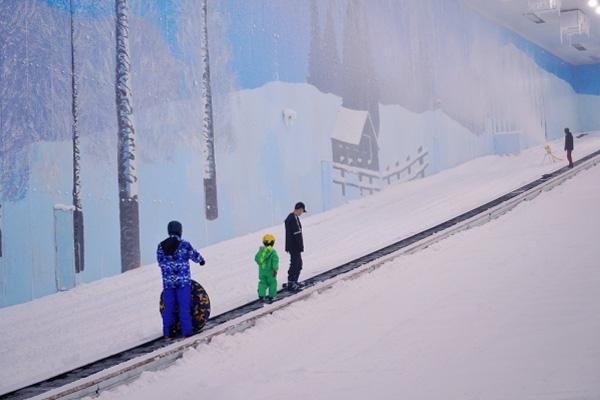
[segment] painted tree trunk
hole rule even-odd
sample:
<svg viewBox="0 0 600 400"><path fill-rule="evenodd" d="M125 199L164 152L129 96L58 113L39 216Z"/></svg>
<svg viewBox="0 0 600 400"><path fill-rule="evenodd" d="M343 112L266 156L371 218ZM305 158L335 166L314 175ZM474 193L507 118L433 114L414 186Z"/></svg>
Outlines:
<svg viewBox="0 0 600 400"><path fill-rule="evenodd" d="M5 263L4 259L5 259L3 239L3 213L2 204L0 204L0 307L5 306L5 302L7 299L6 293L6 289L7 273L5 269Z"/></svg>
<svg viewBox="0 0 600 400"><path fill-rule="evenodd" d="M201 10L203 27L200 40L202 63L202 77L201 84L204 106L202 122L203 149L205 161L204 179L205 201L205 215L208 220L215 220L218 216L216 169L214 146L214 138L213 117L211 87L209 54L207 6L207 0L202 0Z"/></svg>
<svg viewBox="0 0 600 400"><path fill-rule="evenodd" d="M319 88L321 83L322 71L325 67L324 65L320 65L323 55L321 51L322 49L322 40L320 32L319 16L316 1L312 0L310 4L310 41L308 61L308 71L307 82Z"/></svg>
<svg viewBox="0 0 600 400"><path fill-rule="evenodd" d="M116 95L118 126L118 176L120 223L121 263L123 272L140 267L139 220L139 210L135 156L135 133L134 129L131 84L128 27L128 0L116 0Z"/></svg>
<svg viewBox="0 0 600 400"><path fill-rule="evenodd" d="M75 207L73 219L74 239L74 249L75 269L77 273L84 271L84 225L81 190L80 159L80 143L78 123L78 94L77 79L75 61L74 28L74 19L73 0L70 0L70 30L71 52L71 74L72 96L72 133L73 155L73 206Z"/></svg>
<svg viewBox="0 0 600 400"><path fill-rule="evenodd" d="M0 258L4 257L3 256L3 248L2 233L3 223L2 225L3 219L3 213L2 206L0 203ZM4 273L5 272L1 269L0 268L0 272Z"/></svg>

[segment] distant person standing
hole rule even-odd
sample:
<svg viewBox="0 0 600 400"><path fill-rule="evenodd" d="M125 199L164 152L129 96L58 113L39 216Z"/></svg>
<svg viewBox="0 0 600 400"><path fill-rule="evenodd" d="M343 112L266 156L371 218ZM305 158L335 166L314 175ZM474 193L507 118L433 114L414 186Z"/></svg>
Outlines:
<svg viewBox="0 0 600 400"><path fill-rule="evenodd" d="M574 146L572 133L570 132L569 128L565 128L564 130L565 134L565 142L564 149L567 153L567 158L569 162L568 167L573 169L572 153Z"/></svg>
<svg viewBox="0 0 600 400"><path fill-rule="evenodd" d="M306 210L305 206L303 202L297 202L294 209L285 220L285 228L286 234L285 251L290 254L290 265L288 271L288 289L292 291L299 291L302 287L298 282L299 276L303 265L301 255L304 250L303 241L302 226L299 218Z"/></svg>
<svg viewBox="0 0 600 400"><path fill-rule="evenodd" d="M159 244L157 250L157 260L162 273L164 306L163 317L163 335L165 339L170 339L170 329L174 322L174 310L177 305L182 336L191 336L193 332L191 310L191 279L189 259L204 266L205 261L198 251L194 249L190 243L182 239L182 224L177 221L170 221L167 228L169 237Z"/></svg>

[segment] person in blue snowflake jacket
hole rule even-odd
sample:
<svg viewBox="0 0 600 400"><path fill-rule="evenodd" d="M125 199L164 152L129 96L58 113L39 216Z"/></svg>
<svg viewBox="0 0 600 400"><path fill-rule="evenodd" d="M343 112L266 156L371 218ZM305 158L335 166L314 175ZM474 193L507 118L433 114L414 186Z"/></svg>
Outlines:
<svg viewBox="0 0 600 400"><path fill-rule="evenodd" d="M162 314L163 320L163 334L166 339L170 339L170 330L174 320L174 309L177 304L182 336L192 336L192 325L190 304L191 300L191 279L189 259L204 266L205 261L199 252L188 242L181 239L182 233L182 224L177 221L170 221L167 228L169 237L159 244L157 250L157 260L162 272L164 309Z"/></svg>

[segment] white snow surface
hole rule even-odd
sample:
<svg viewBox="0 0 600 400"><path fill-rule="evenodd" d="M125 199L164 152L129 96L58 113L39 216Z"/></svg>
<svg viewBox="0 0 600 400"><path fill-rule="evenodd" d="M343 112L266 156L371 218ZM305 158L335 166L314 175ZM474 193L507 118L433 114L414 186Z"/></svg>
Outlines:
<svg viewBox="0 0 600 400"><path fill-rule="evenodd" d="M414 255L402 257L357 280L337 284L335 288L260 320L257 326L237 335L217 337L209 344L190 351L170 369L145 374L133 384L105 393L104 398L148 399L169 397L183 398L324 398L499 399L600 399L600 250L596 244L600 231L600 168L594 168L521 206L496 221L452 237ZM0 309L0 394L69 370L159 336L162 331L157 299L161 289L160 271L154 264L21 305ZM302 217L306 250L302 278L309 277L453 217L557 168L561 164L542 164L544 151L541 145L514 156L486 156L424 179L400 185L324 213ZM208 290L215 315L255 298L257 278L253 258L263 234L269 231L283 239L283 225L199 249L208 261L205 267L193 266L193 277ZM590 135L576 141L576 158L600 148L600 136ZM275 244L282 256L280 283L285 279L287 256L283 255L283 240ZM555 153L560 155L561 141L551 143Z"/></svg>
<svg viewBox="0 0 600 400"><path fill-rule="evenodd" d="M136 382L102 394L101 399L162 399L175 395L179 399L511 399L600 399L600 250L594 243L600 235L600 167L586 171L555 189L519 206L507 215L486 225L455 235L416 254L399 257L375 271L358 279L337 283L333 289L311 297L259 320L256 326L239 334L219 336L210 343L189 351L173 366L162 371L144 373Z"/></svg>

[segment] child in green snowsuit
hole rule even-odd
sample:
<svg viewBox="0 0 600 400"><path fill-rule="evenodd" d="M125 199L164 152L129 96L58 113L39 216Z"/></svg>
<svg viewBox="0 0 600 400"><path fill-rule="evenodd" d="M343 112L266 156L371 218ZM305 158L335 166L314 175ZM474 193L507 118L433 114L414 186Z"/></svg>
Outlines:
<svg viewBox="0 0 600 400"><path fill-rule="evenodd" d="M258 292L259 300L271 303L275 297L277 292L277 273L279 266L279 258L275 249L273 248L275 240L274 236L270 234L266 234L263 238L263 246L261 246L255 256L255 260L259 267L259 275ZM268 287L268 297L265 296Z"/></svg>

